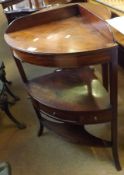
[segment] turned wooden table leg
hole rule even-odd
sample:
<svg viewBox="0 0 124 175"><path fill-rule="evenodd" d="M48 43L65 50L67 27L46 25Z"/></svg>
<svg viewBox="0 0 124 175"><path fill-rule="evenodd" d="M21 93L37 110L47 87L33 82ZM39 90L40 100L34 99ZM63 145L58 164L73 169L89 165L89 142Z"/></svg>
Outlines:
<svg viewBox="0 0 124 175"><path fill-rule="evenodd" d="M112 60L109 66L110 75L113 75L111 76L110 77L110 96L112 108L112 114L111 129L111 133L112 147L112 151L115 164L115 165L117 169L117 170L121 170L121 167L119 159L118 148L118 128L117 111L118 91L117 78L118 80L117 70L118 62L116 58L118 53L117 50L114 50L112 54Z"/></svg>

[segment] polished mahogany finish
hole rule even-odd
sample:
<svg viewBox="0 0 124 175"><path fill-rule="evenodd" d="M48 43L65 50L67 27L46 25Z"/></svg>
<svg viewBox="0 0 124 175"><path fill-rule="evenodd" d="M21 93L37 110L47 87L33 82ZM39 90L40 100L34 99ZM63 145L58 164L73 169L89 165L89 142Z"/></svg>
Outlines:
<svg viewBox="0 0 124 175"><path fill-rule="evenodd" d="M74 69L69 69L57 70L54 72L50 74L40 77L36 78L32 80L27 83L27 89L30 95L40 103L42 113L47 114L51 117L55 119L60 119L64 121L70 121L71 123L86 124L91 124L96 123L107 122L111 120L111 118L110 103L108 94L105 89L97 78L94 74L94 70L93 70L88 67L86 67L79 69L80 68L73 70ZM98 111L102 112L98 114Z"/></svg>
<svg viewBox="0 0 124 175"><path fill-rule="evenodd" d="M56 8L48 9L39 12L14 21L8 28L5 34L5 39L11 48L17 65L23 81L30 96L35 110L40 123L39 135L41 135L43 131L43 126L45 126L62 136L74 142L83 143L90 145L103 146L111 146L116 167L119 171L121 169L118 156L117 145L117 44L114 42L112 34L108 27L107 23L93 13L94 9L87 5L73 4L75 5L67 5ZM88 133L85 129L85 124L103 123L106 122L111 122L111 140L109 141L98 138ZM39 76L36 78L29 81L27 77L20 61L24 61L32 64L58 68L53 72L43 76ZM94 71L90 66L96 64L101 64L105 71L106 69L106 76L102 84L96 76Z"/></svg>
<svg viewBox="0 0 124 175"><path fill-rule="evenodd" d="M26 28L22 28L21 30L17 31L16 27L14 27L15 32L8 31L7 36L5 36L8 43L15 49L29 53L33 53L39 55L43 55L47 54L51 56L53 54L69 54L86 51L90 51L103 48L111 47L113 43L113 39L110 35L106 37L104 37L105 34L98 32L96 28L91 28L91 24L87 24L87 22L82 20L82 17L78 16L78 14L75 15L71 17L70 18L58 20L54 22L49 22L45 24L39 24L36 26L29 26L31 27L26 26ZM24 19L26 24L27 23L26 19L21 18ZM24 21L20 21L23 23ZM109 31L105 31L106 33ZM92 38L92 40L88 39ZM42 18L42 14L41 17L39 18ZM34 20L36 20L35 17ZM26 40L24 39L27 38Z"/></svg>
<svg viewBox="0 0 124 175"><path fill-rule="evenodd" d="M38 96L37 100L42 103L42 104L47 105L52 108L60 109L66 111L77 112L77 110L80 114L82 111L87 111L91 112L95 111L108 109L110 103L108 95L106 91L97 78L93 73L93 70L87 67L86 68L76 69L75 70L71 69L56 70L55 72L46 75L41 77L40 79L38 78L34 79L30 82L29 83L28 90L31 94L31 95L35 97L35 92L39 93ZM87 105L87 101L89 105L88 107Z"/></svg>
<svg viewBox="0 0 124 175"><path fill-rule="evenodd" d="M73 67L78 66L79 62L84 64L84 59L91 57L91 62L95 64L96 59L95 59L97 52L100 56L100 60L103 59L103 62L108 59L107 55L107 49L111 48L114 44L112 35L109 30L107 25L105 22L83 7L84 6L74 5L69 5L65 7L60 7L56 9L43 12L42 11L23 18L17 20L13 22L13 25L10 25L5 35L5 39L10 46L15 50L17 55L21 56L22 59L33 64L39 64L47 66L69 67ZM88 18L91 18L90 22L88 24ZM97 26L101 26L103 30L102 30ZM92 54L89 56L89 52L92 52ZM61 16L57 15L61 12ZM104 53L103 49L106 50ZM85 55L83 54L85 50ZM37 57L34 59L35 55ZM38 63L36 62L38 58ZM77 57L77 59L74 58Z"/></svg>
<svg viewBox="0 0 124 175"><path fill-rule="evenodd" d="M18 20L14 21L14 24L10 26L6 33L8 34L4 36L6 40L9 45L17 50L26 52L30 54L44 55L45 54L49 55L56 54L68 54L80 52L96 50L111 47L113 43L113 37L108 28L107 24L99 18L98 18L93 14L85 9L85 7L77 5L69 5L65 7L60 7L56 9L52 10L48 10L43 12L42 11L25 17ZM91 20L87 22L87 18L91 18ZM104 30L100 31L100 26L101 26ZM87 38L91 38L89 42ZM82 16L85 15L85 18ZM27 40L24 39L27 37ZM61 47L58 46L61 44ZM58 14L62 13L62 15ZM54 41L54 46L53 44Z"/></svg>

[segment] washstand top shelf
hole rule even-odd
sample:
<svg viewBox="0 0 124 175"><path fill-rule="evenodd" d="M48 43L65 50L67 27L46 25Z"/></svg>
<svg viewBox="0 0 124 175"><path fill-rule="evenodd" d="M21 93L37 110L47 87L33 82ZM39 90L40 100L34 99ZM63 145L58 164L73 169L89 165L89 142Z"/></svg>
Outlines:
<svg viewBox="0 0 124 175"><path fill-rule="evenodd" d="M23 58L26 62L35 63L31 61L35 58L35 61L40 58L42 60L44 57L47 61L48 66L55 66L50 64L50 58L54 57L54 59L60 58L59 62L55 63L63 67L66 67L64 58L62 63L61 57L65 58L68 65L71 64L66 60L70 57L80 56L79 57L83 54L88 55L108 49L113 47L117 44L114 43L112 34L108 27L107 23L94 14L88 9L88 5L72 4L68 5L61 6L57 8L50 9L43 11L42 10L37 13L29 15L25 17L18 19L11 23L6 31L5 36L6 41L9 45L16 53L19 57ZM46 65L45 61L42 61L41 65ZM76 63L71 63L72 65Z"/></svg>

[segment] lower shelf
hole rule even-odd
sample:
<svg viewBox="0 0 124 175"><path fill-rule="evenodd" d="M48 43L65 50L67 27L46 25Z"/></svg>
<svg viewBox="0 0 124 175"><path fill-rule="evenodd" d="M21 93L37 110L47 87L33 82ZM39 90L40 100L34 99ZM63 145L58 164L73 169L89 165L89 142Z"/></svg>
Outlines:
<svg viewBox="0 0 124 175"><path fill-rule="evenodd" d="M42 122L44 126L45 126L49 129L56 133L56 134L73 143L84 144L90 146L108 147L111 147L111 142L106 140L104 140L92 135L86 131L84 125L82 126L74 124L67 123L61 122L54 120L47 120L44 118L42 118Z"/></svg>

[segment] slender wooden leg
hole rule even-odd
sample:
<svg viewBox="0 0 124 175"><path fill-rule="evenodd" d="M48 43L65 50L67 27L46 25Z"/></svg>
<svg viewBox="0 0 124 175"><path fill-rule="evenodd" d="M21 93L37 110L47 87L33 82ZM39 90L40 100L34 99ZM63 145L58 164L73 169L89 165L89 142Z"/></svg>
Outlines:
<svg viewBox="0 0 124 175"><path fill-rule="evenodd" d="M119 161L118 148L117 133L117 122L116 121L112 121L111 127L112 137L112 151L115 164L116 167L119 172L121 170L121 166Z"/></svg>
<svg viewBox="0 0 124 175"><path fill-rule="evenodd" d="M117 170L121 170L121 166L119 161L118 148L118 122L117 118L118 112L117 113L118 105L117 101L118 97L118 83L117 78L118 80L117 71L117 65L118 67L117 60L117 49L114 49L113 53L112 51L112 59L110 65L109 63L110 84L110 99L112 107L112 113L111 130L111 135L112 147L112 151L115 164L115 165L117 169Z"/></svg>
<svg viewBox="0 0 124 175"><path fill-rule="evenodd" d="M8 106L8 102L6 100L4 103L3 101L2 109L6 114L11 121L14 122L19 129L25 129L26 127L26 125L25 124L21 123L14 118L10 111Z"/></svg>
<svg viewBox="0 0 124 175"><path fill-rule="evenodd" d="M34 105L32 101L33 106L39 121L40 125L39 131L38 132L38 136L41 136L43 133L44 125L43 127L42 119L42 115L35 105Z"/></svg>

